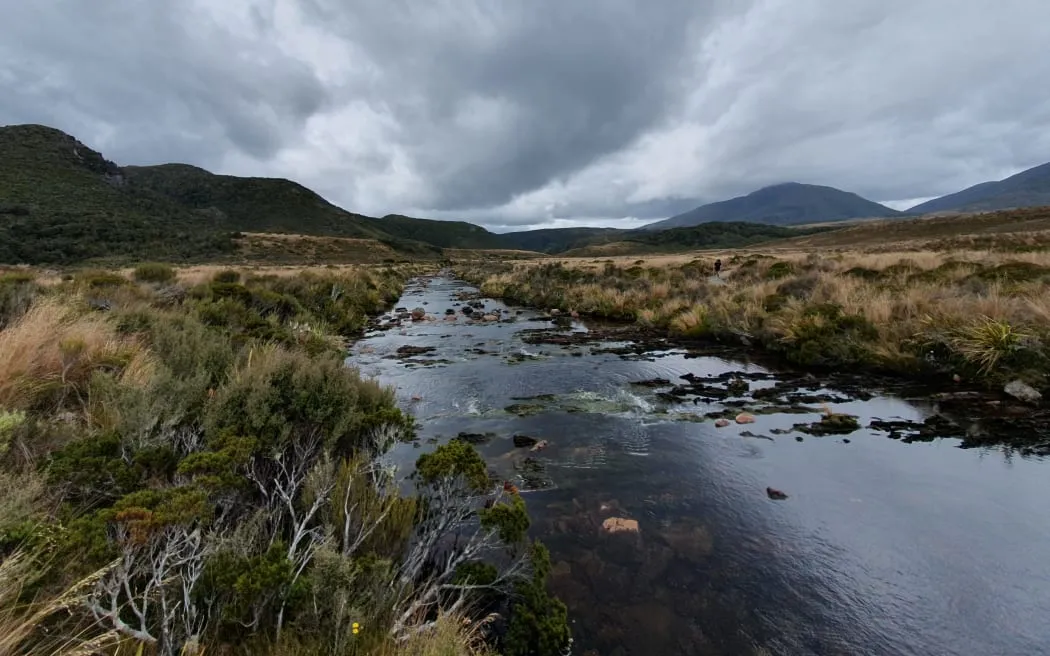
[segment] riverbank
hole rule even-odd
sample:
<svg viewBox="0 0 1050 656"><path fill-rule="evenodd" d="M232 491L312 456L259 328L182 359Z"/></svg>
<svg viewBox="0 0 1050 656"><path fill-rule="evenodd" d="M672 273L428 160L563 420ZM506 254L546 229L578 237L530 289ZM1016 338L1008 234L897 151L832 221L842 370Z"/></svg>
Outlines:
<svg viewBox="0 0 1050 656"><path fill-rule="evenodd" d="M0 274L0 655L59 653L113 654L126 651L188 656L205 652L286 655L308 653L400 655L488 653L492 643L508 655L525 654L536 644L564 646L568 639L564 607L546 594L545 549L524 536L530 522L521 499L487 477L484 463L470 444L454 442L419 460L409 492L385 459L390 450L418 430L413 419L399 408L394 393L345 364L346 347L361 337L370 317L393 305L419 267L360 267L274 272L227 269L180 271L155 263L124 272L93 270L39 282L29 270ZM445 553L454 537L461 551ZM494 611L503 619L479 621Z"/></svg>
<svg viewBox="0 0 1050 656"><path fill-rule="evenodd" d="M711 266L716 255L647 265L643 258L629 265L584 260L455 267L456 274L480 286L481 294L564 312L627 322L672 336L737 344L778 354L794 365L874 371L1002 390L1008 383L1030 400L1050 386L1050 286L1050 259L1042 253L1002 255L985 254L836 255L828 257L751 253L726 256L726 268L717 278Z"/></svg>

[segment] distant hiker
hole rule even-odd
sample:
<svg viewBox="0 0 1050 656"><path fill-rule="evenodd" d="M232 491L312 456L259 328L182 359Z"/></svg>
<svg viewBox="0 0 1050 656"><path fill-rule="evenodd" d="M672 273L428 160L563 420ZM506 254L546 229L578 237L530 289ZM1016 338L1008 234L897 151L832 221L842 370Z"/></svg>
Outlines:
<svg viewBox="0 0 1050 656"><path fill-rule="evenodd" d="M716 276L719 276L722 267L722 263L720 259L716 259L714 263L714 268Z"/></svg>

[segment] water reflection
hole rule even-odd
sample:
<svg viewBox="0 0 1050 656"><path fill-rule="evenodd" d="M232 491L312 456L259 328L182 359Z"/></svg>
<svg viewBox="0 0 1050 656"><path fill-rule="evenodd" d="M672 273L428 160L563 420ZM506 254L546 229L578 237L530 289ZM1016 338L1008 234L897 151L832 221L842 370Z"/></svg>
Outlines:
<svg viewBox="0 0 1050 656"><path fill-rule="evenodd" d="M534 534L549 545L554 562L552 587L570 606L578 650L610 654L1021 654L1050 652L1050 570L1044 565L1050 542L1049 479L1043 462L1000 447L962 450L954 439L908 445L865 430L846 436L813 437L773 432L820 416L759 414L754 424L718 429L701 415L722 408L720 401L681 405L667 402L655 390L628 384L657 377L677 381L682 375L713 376L733 370L761 371L760 367L714 358L688 358L679 350L648 359L623 359L613 354L590 355L590 349L523 344L520 331L542 325L510 312L517 322L481 324L430 322L376 334L356 346L352 362L398 389L399 398L421 421L420 444L401 447L392 456L405 468L435 439L444 440L464 431L498 435L479 449L502 476L521 479L523 458L530 457L541 467L544 489L525 493L534 521ZM875 417L920 421L933 412L932 405L880 396L831 404L834 410L858 415L863 426ZM453 306L461 283L440 279L408 291L402 306L426 305L436 315ZM428 357L448 364L411 366L391 356L405 344L437 347ZM603 535L602 522L612 516L638 520L638 534ZM550 441L538 454L512 446L515 433ZM789 499L777 502L766 497L766 485L787 491ZM516 414L505 409L515 403L535 406ZM751 390L774 383L758 380Z"/></svg>

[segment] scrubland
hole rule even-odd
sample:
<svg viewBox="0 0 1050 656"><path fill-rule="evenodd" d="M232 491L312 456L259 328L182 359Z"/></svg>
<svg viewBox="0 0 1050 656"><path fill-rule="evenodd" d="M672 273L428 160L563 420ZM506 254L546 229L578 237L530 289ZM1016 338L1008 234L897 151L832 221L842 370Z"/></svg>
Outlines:
<svg viewBox="0 0 1050 656"><path fill-rule="evenodd" d="M549 561L543 546L525 539L528 520L523 499L489 479L484 463L471 446L455 441L421 458L413 475L416 493L407 495L383 455L414 432L413 421L397 408L393 393L345 366L346 341L360 335L370 316L390 306L416 267L347 267L300 270L174 269L156 263L125 271L86 270L42 277L27 269L0 271L0 654L362 654L439 656L489 653L493 646L510 655L563 648L568 640L564 606L545 592Z"/></svg>

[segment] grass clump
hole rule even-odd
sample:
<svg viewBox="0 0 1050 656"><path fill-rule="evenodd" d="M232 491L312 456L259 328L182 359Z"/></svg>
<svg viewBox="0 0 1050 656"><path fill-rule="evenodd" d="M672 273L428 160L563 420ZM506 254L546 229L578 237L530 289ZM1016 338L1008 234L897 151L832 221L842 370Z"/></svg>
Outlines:
<svg viewBox="0 0 1050 656"><path fill-rule="evenodd" d="M176 277L176 273L173 267L164 264L156 263L146 263L135 267L132 274L133 279L139 282L165 284L174 281Z"/></svg>

